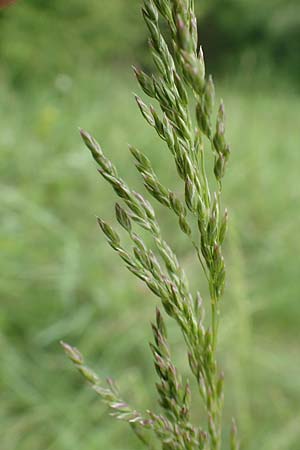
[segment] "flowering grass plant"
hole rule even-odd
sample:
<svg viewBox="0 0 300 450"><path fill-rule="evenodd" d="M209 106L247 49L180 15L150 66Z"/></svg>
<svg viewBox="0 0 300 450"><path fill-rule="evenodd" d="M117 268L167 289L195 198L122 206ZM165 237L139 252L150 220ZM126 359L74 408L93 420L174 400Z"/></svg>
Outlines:
<svg viewBox="0 0 300 450"><path fill-rule="evenodd" d="M143 0L143 16L150 35L149 44L156 70L155 74L149 75L134 67L137 80L144 93L153 101L155 106L149 105L136 95L135 99L143 117L165 143L178 173L178 192L173 192L160 180L147 156L133 146L129 148L147 191L154 200L170 210L174 215L180 231L188 237L208 286L209 299L202 299L201 285L196 293L191 291L187 275L178 258L164 237L153 206L144 196L134 190L120 177L116 168L93 137L84 130L79 131L98 166L99 173L112 187L119 199L115 206L116 219L132 242L131 251L122 242L122 238L112 226L98 217L98 223L109 244L132 273L144 283L160 300L161 308L157 308L155 321L152 325L153 341L150 345L158 380L157 385L158 402L161 408L159 412L148 411L140 412L123 400L114 382L109 379L105 385L95 373L85 365L83 357L77 349L65 343L62 344L68 356L84 377L107 404L115 417L129 423L143 445L149 448L157 448L157 444L164 450L220 450L222 445L222 423L224 375L216 360L220 314L220 304L225 284L225 264L222 252L222 245L226 235L228 220L227 210L222 207L222 183L230 153L230 149L225 137L225 109L222 101L214 115L215 90L212 77L206 75L203 52L198 42L198 32L193 0ZM184 338L190 371L197 384L199 397L206 418L204 423L194 425L191 416L191 395L190 382L182 376L174 365L168 340L164 313L175 320ZM236 426L233 422L230 440L230 450L239 449ZM149 247L139 230L143 229L151 236L153 245ZM205 166L213 168L212 178ZM206 164L210 158L213 164Z"/></svg>

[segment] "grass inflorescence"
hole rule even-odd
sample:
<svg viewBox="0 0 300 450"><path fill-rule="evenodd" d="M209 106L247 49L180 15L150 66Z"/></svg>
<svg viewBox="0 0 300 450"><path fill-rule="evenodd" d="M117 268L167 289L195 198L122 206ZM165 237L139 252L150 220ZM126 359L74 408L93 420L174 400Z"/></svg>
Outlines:
<svg viewBox="0 0 300 450"><path fill-rule="evenodd" d="M166 314L176 321L184 337L190 370L196 382L206 418L204 423L193 426L191 416L191 393L190 382L182 377L173 363L167 337L166 324L161 311L157 308L156 321L152 326L154 341L151 345L155 368L159 379L156 387L162 412L156 413L149 411L140 413L123 401L114 384L109 380L106 388L96 374L84 365L83 358L77 349L63 343L66 353L81 373L113 411L113 415L130 423L140 440L151 449L152 442L147 433L151 429L164 450L221 450L224 372L217 365L216 354L220 316L220 301L224 290L226 273L222 247L226 234L228 222L228 211L222 207L222 183L231 150L225 136L225 109L222 100L214 116L215 91L212 77L206 75L203 52L198 43L197 23L193 0L145 0L142 11L150 35L149 44L157 72L151 76L136 67L134 73L143 92L158 104L159 109L147 104L136 94L135 99L143 117L165 143L175 164L181 187L176 193L163 184L154 170L148 157L132 145L129 148L147 191L153 199L174 213L180 229L189 239L207 282L210 299L206 302L202 299L201 286L195 294L191 291L187 275L176 254L164 237L153 205L142 195L131 188L119 175L116 167L107 157L95 139L84 130L80 130L82 138L99 167L99 173L109 183L120 200L115 206L116 219L127 234L133 246L131 252L122 242L122 238L114 228L99 217L98 223L109 244L122 260L128 269L137 277L160 299L162 307ZM233 421L230 441L231 450L239 449L236 426ZM161 28L162 21L169 29L171 45L167 43ZM212 178L205 167L208 158L212 159ZM152 240L152 247L139 231L147 231ZM205 311L209 306L210 313L205 320Z"/></svg>

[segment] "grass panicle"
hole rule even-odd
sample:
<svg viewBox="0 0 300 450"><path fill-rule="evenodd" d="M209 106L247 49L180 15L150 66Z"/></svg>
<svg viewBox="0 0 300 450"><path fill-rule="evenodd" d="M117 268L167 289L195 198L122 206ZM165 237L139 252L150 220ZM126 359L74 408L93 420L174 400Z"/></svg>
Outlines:
<svg viewBox="0 0 300 450"><path fill-rule="evenodd" d="M207 280L210 297L209 301L204 302L199 292L192 294L187 276L176 255L164 237L152 205L145 197L131 189L119 175L116 168L93 137L84 130L80 130L83 140L99 167L99 173L112 187L119 199L115 206L116 219L132 241L132 251L122 245L122 238L112 226L99 218L98 223L109 244L133 274L145 283L160 300L165 313L176 321L184 337L192 377L196 380L206 419L201 425L192 425L190 381L184 379L173 364L163 314L157 308L156 321L152 326L154 342L150 345L158 378L157 391L162 410L159 414L149 411L141 415L125 403L110 382L108 388L104 388L96 375L86 367L79 352L66 344L62 344L68 356L82 374L113 411L113 415L134 425L134 430L145 445L151 448L143 433L143 429L152 430L164 450L221 450L224 375L217 364L216 353L220 312L220 302L225 284L225 265L222 248L228 226L228 213L221 205L222 183L230 153L230 149L225 136L225 108L221 100L216 117L214 116L215 90L212 77L206 75L204 56L198 41L197 25L193 0L144 0L142 11L144 20L149 32L149 45L157 73L150 75L135 67L134 73L143 92L154 101L156 106L148 105L136 94L135 99L143 117L165 143L176 168L181 186L181 194L174 193L160 181L147 156L133 146L129 148L147 191L153 199L174 213L180 229L189 239ZM239 449L235 421L233 423L230 441L232 450ZM208 174L205 163L209 156L213 161L213 182ZM152 238L152 244L146 244L140 231L146 230ZM171 44L165 38L161 27L164 21L169 31ZM205 307L211 310L209 318L205 320Z"/></svg>

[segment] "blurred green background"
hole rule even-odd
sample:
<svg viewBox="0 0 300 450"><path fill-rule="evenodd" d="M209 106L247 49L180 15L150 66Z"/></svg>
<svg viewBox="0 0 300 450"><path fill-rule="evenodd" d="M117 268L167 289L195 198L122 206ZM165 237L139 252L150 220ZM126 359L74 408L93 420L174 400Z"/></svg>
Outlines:
<svg viewBox="0 0 300 450"><path fill-rule="evenodd" d="M128 141L144 150L167 185L179 190L167 152L153 132L143 121L133 101L131 92L138 90L129 66L136 63L151 70L151 62L146 47L147 37L139 11L140 0L50 0L22 0L0 13L0 115L1 221L0 400L0 450L138 450L140 446L126 426L108 417L106 409L84 383L63 355L58 342L63 339L79 347L93 367L104 377L111 375L117 380L126 398L139 408L155 407L155 375L147 343L151 338L149 323L154 314L155 300L122 266L106 244L95 223L95 214L112 220L114 195L98 174L78 135L77 126L82 126L95 134L124 177L138 189L143 189L127 150ZM299 275L299 218L300 8L298 0L196 0L200 34L207 57L208 68L217 76L218 96L224 96L228 114L228 131L233 151L223 193L231 214L231 226L226 248L228 284L223 304L219 359L226 370L226 422L233 414L237 416L245 450L300 450ZM165 210L158 209L163 228L195 282L199 269L193 257L193 252ZM179 367L185 372L186 362L181 336L170 321L170 337Z"/></svg>

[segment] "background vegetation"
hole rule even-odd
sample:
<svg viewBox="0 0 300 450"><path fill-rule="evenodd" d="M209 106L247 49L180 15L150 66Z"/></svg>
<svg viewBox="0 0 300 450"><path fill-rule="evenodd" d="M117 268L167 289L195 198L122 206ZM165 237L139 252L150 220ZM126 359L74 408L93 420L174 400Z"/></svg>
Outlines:
<svg viewBox="0 0 300 450"><path fill-rule="evenodd" d="M0 437L2 450L115 450L138 449L139 445L123 424L119 425L106 416L106 411L66 360L58 344L61 338L75 344L86 354L91 365L105 376L114 375L127 397L141 408L155 403L154 376L148 344L155 300L121 267L98 231L94 216L112 217L113 194L97 174L88 152L84 151L76 128L79 124L96 135L127 179L137 186L140 182L127 151L127 141L146 150L166 183L176 190L175 172L169 167L167 153L151 130L144 125L130 93L137 88L129 69L132 63L150 64L145 50L147 38L139 14L139 0L122 0L58 1L26 0L11 7L0 14L0 161L1 179L0 202L1 221L0 238L1 251L0 372ZM231 214L231 229L226 251L229 277L226 297L223 304L224 319L220 339L220 353L227 376L226 411L228 418L234 413L238 416L245 450L300 450L299 288L297 259L300 249L298 234L299 220L299 83L299 6L297 1L215 0L198 2L201 34L211 70L218 75L218 94L224 97L228 112L228 126L233 152L225 186L225 193ZM195 267L187 241L179 239L172 220L163 209L160 215L164 228L197 283ZM186 362L181 356L181 338L170 324L172 341L178 352L178 364L184 368Z"/></svg>

